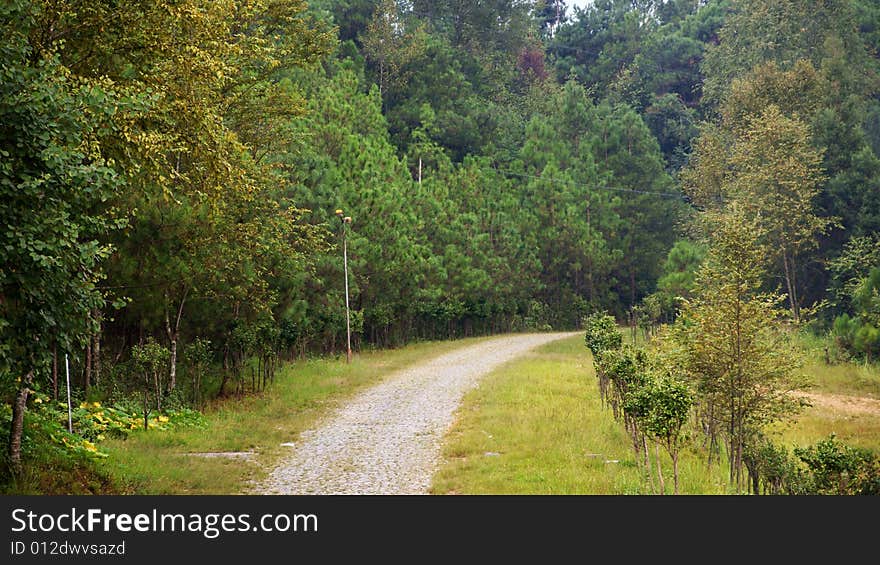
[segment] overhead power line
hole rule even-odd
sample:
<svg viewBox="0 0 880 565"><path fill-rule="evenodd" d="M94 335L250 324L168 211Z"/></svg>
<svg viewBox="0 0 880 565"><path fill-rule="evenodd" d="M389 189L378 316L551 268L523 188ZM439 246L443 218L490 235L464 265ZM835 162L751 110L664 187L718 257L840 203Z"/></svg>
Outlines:
<svg viewBox="0 0 880 565"><path fill-rule="evenodd" d="M651 195L663 197L681 199L688 202L687 196L682 193L663 192L615 187L604 185L589 185L568 179L556 177L548 177L515 172L508 170L495 168L494 170L500 173L511 176L540 180L554 183L580 187L590 190L608 191Z"/></svg>

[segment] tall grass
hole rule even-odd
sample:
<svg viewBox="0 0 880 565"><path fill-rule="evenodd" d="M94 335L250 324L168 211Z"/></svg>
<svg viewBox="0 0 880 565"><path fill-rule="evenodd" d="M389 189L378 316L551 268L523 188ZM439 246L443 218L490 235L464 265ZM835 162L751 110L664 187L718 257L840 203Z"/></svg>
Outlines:
<svg viewBox="0 0 880 565"><path fill-rule="evenodd" d="M814 383L817 389L825 392L869 397L880 399L880 364L849 358L845 352L840 351L829 337L816 335L807 331L796 334L796 343L805 351L806 363L804 370Z"/></svg>

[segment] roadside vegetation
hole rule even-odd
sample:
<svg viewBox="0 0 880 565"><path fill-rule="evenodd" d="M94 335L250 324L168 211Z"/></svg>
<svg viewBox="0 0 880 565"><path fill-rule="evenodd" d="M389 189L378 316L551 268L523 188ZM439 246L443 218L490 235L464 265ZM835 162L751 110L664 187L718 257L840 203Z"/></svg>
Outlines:
<svg viewBox="0 0 880 565"><path fill-rule="evenodd" d="M628 432L614 416L612 408L602 401L592 355L581 338L576 337L545 345L529 355L503 366L485 378L476 389L467 394L443 446L444 463L434 477L432 491L436 494L575 494L598 495L655 494L661 493L655 448L651 447L653 481L647 477L632 448ZM880 451L880 367L858 363L825 364L823 358L812 358L805 368L806 379L816 385L808 390L822 399L826 394L842 395L850 402L833 404L817 402L794 419L767 432L779 446L785 446L791 455L794 448L820 450L825 462L846 460L847 446ZM726 454L710 467L698 431L681 448L679 459L679 493L687 495L724 495L744 492L729 485ZM673 494L671 457L661 448L660 459L666 494ZM815 337L798 338L803 347L818 343ZM858 384L850 384L849 374L860 373Z"/></svg>
<svg viewBox="0 0 880 565"><path fill-rule="evenodd" d="M332 356L289 362L280 367L274 383L261 393L223 399L209 403L202 412L171 406L153 416L145 431L138 405L129 413L98 402L86 404L75 409L75 434L66 434L66 407L29 411L29 433L25 447L29 462L18 480L7 485L3 492L7 494L101 494L223 494L244 492L251 482L271 470L272 464L290 448L281 444L295 442L300 432L311 427L332 408L359 390L376 383L391 372L462 346L478 342L485 338L464 338L456 341L414 343L399 349L362 351L347 365L344 357Z"/></svg>

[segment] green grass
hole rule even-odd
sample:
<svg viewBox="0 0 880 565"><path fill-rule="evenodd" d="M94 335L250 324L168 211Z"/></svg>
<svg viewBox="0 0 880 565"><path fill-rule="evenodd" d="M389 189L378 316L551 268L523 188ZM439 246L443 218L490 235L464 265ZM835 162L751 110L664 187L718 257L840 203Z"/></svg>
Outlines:
<svg viewBox="0 0 880 565"><path fill-rule="evenodd" d="M455 424L446 439L443 453L446 462L433 477L432 492L438 494L649 494L622 425L615 421L610 410L601 405L590 355L580 335L548 344L498 369L482 380L479 386L466 395ZM725 486L720 476L707 475L704 465L693 455L685 454L680 467L680 491L686 492L724 493ZM664 471L667 492L672 492L672 474L670 465ZM662 460L670 464L664 453Z"/></svg>
<svg viewBox="0 0 880 565"><path fill-rule="evenodd" d="M850 446L866 448L880 453L880 415L848 415L814 407L805 410L793 424L777 424L774 429L779 431L780 442L790 447L805 447L816 444L820 440L826 439L832 432L842 442Z"/></svg>
<svg viewBox="0 0 880 565"><path fill-rule="evenodd" d="M432 492L439 494L648 494L653 491L642 477L623 427L601 403L590 354L579 335L547 345L496 370L465 396L455 422L444 442L444 463L433 478ZM880 415L852 415L816 407L807 409L794 423L777 426L777 441L790 447L811 445L834 432L844 443L880 450ZM872 396L880 392L880 370L853 364L825 365L822 351L808 350L810 362L805 368L817 385L812 392ZM680 492L684 494L728 494L725 465L707 470L702 451L690 447L679 456ZM666 492L673 490L671 460L661 451Z"/></svg>
<svg viewBox="0 0 880 565"><path fill-rule="evenodd" d="M263 394L217 403L206 411L208 427L172 430L165 432L135 432L125 440L107 440L100 445L111 455L102 462L103 471L109 474L124 492L140 494L219 494L244 492L250 482L264 477L278 458L289 450L282 443L295 441L301 432L311 427L337 404L361 389L377 382L394 370L486 338L469 338L450 342L422 342L394 350L364 352L355 356L350 366L341 358L325 358L294 362L284 365L278 372L275 383ZM253 460L195 457L187 453L254 451Z"/></svg>

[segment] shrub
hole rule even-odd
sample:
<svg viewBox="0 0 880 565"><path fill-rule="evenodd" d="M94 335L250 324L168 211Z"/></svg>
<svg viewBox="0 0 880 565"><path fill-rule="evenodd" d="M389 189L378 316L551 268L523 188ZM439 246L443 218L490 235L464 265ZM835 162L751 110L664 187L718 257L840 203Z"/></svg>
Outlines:
<svg viewBox="0 0 880 565"><path fill-rule="evenodd" d="M848 446L837 441L834 433L827 438L808 448L795 448L794 453L807 467L813 479L813 494L848 495L880 495L880 460L876 454L870 450Z"/></svg>
<svg viewBox="0 0 880 565"><path fill-rule="evenodd" d="M583 324L585 328L585 341L586 345L594 355L598 355L602 351L621 348L623 336L618 327L615 318L605 312L598 312L592 314L584 319Z"/></svg>

